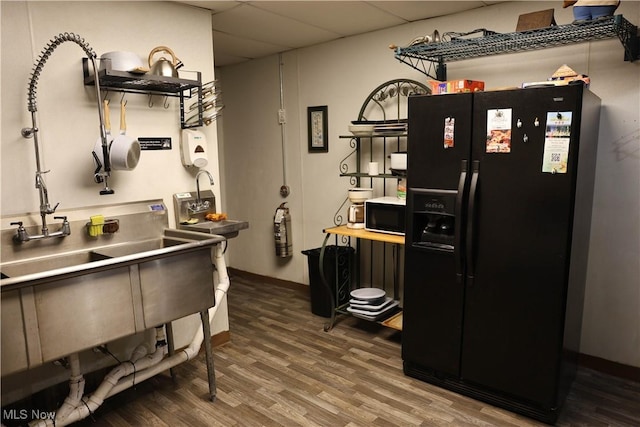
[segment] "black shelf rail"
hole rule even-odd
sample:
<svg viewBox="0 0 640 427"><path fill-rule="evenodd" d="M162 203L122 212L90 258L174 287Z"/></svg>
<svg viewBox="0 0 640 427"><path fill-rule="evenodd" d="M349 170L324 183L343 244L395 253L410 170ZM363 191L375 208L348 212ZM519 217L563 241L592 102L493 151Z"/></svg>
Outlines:
<svg viewBox="0 0 640 427"><path fill-rule="evenodd" d="M367 173L360 172L357 172L353 173L341 173L340 176L343 177L349 177L366 178L377 179L375 178L392 179L399 179L404 178L403 176L384 173L380 173L376 175L370 175Z"/></svg>
<svg viewBox="0 0 640 427"><path fill-rule="evenodd" d="M343 139L356 139L377 138L386 138L401 137L405 137L409 135L405 132L399 133L385 132L375 132L370 134L364 135L339 135L338 138Z"/></svg>
<svg viewBox="0 0 640 427"><path fill-rule="evenodd" d="M196 80L155 75L147 73L140 75L111 69L110 64L106 63L98 72L101 90L108 91L152 95L157 95L180 98L180 120L182 129L202 126L203 122L201 73L197 71L188 71L184 73L193 73ZM198 109L192 114L197 115L197 120L187 119L185 109L185 100L193 98L197 97ZM83 73L85 85L95 85L95 77L89 67L87 58L83 58Z"/></svg>
<svg viewBox="0 0 640 427"><path fill-rule="evenodd" d="M200 72L193 72L196 76L196 80L185 79L147 74L140 75L122 71L111 70L109 65L99 70L100 85L104 90L122 92L146 94L170 96L180 96L184 90L197 90L201 85L201 81ZM89 68L87 58L83 58L83 63L84 85L95 85L95 79Z"/></svg>
<svg viewBox="0 0 640 427"><path fill-rule="evenodd" d="M446 63L478 57L535 50L595 40L607 39L616 37L620 39L625 51L624 60L631 62L640 58L638 28L627 20L621 15L616 15L608 19L588 21L581 23L551 26L539 29L509 33L495 33L473 38L466 38L456 37L448 41L436 43L424 43L406 47L395 47L395 58L433 79L442 81L446 80Z"/></svg>

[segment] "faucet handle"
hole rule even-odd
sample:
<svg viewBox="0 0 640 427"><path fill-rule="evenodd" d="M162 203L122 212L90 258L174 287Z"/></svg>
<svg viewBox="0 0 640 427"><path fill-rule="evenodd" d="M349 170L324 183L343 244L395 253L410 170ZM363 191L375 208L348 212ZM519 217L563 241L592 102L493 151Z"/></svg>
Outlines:
<svg viewBox="0 0 640 427"><path fill-rule="evenodd" d="M61 232L63 236L67 236L71 234L70 224L67 218L67 216L54 216L54 219L61 219L63 220Z"/></svg>
<svg viewBox="0 0 640 427"><path fill-rule="evenodd" d="M18 228L15 235L13 237L14 242L18 243L22 243L30 240L30 238L24 226L22 221L18 221L16 222L12 222L9 224L14 225L18 225Z"/></svg>
<svg viewBox="0 0 640 427"><path fill-rule="evenodd" d="M53 208L47 208L46 211L47 214L51 214L55 213L56 210L60 203L59 201Z"/></svg>

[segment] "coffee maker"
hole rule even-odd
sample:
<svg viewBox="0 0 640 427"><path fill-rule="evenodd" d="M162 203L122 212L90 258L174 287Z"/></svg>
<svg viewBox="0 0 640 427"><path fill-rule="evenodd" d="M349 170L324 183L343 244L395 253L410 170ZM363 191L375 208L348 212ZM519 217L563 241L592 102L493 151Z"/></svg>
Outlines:
<svg viewBox="0 0 640 427"><path fill-rule="evenodd" d="M358 187L356 188L352 188L348 190L348 197L351 204L348 208L347 224L347 228L356 229L364 229L365 225L365 209L364 202L372 197L373 192L373 188L364 188Z"/></svg>

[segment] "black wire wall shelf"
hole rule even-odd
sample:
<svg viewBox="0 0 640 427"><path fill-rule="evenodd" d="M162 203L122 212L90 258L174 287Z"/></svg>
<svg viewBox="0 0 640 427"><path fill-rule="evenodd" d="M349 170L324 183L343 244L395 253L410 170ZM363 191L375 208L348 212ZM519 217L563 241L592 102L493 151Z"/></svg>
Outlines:
<svg viewBox="0 0 640 427"><path fill-rule="evenodd" d="M117 92L152 95L180 98L180 117L182 129L203 126L202 91L201 73L197 71L184 71L185 74L193 75L196 79L188 79L155 75L147 73L140 75L111 69L111 66L107 60L103 67L99 70L98 74L101 90ZM95 85L95 77L89 67L88 58L83 58L83 73L85 85ZM185 101L197 97L198 108L191 119L186 118Z"/></svg>
<svg viewBox="0 0 640 427"><path fill-rule="evenodd" d="M632 62L640 58L638 28L627 20L620 14L607 19L587 21L582 23L556 25L539 29L509 33L501 33L485 32L483 36L472 38L453 37L448 41L433 43L423 43L405 47L395 47L395 58L433 79L442 81L446 80L446 63L479 57L549 48L594 40L602 40L616 37L620 39L625 52L624 60Z"/></svg>

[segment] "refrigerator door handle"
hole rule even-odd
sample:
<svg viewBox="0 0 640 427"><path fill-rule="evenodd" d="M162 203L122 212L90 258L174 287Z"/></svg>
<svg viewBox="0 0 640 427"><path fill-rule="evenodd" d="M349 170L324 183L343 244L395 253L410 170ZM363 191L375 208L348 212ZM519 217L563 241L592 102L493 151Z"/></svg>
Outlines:
<svg viewBox="0 0 640 427"><path fill-rule="evenodd" d="M480 162L478 160L474 160L472 164L472 175L470 187L467 217L466 246L466 262L468 282L472 286L475 272L474 259L474 244L473 246L474 235L473 231L475 220L475 211L477 187L479 176L479 166Z"/></svg>
<svg viewBox="0 0 640 427"><path fill-rule="evenodd" d="M455 205L455 222L454 226L455 232L454 249L455 267L457 283L462 283L463 275L463 262L462 239L462 212L463 208L464 192L467 176L468 163L467 160L461 160L461 169Z"/></svg>

